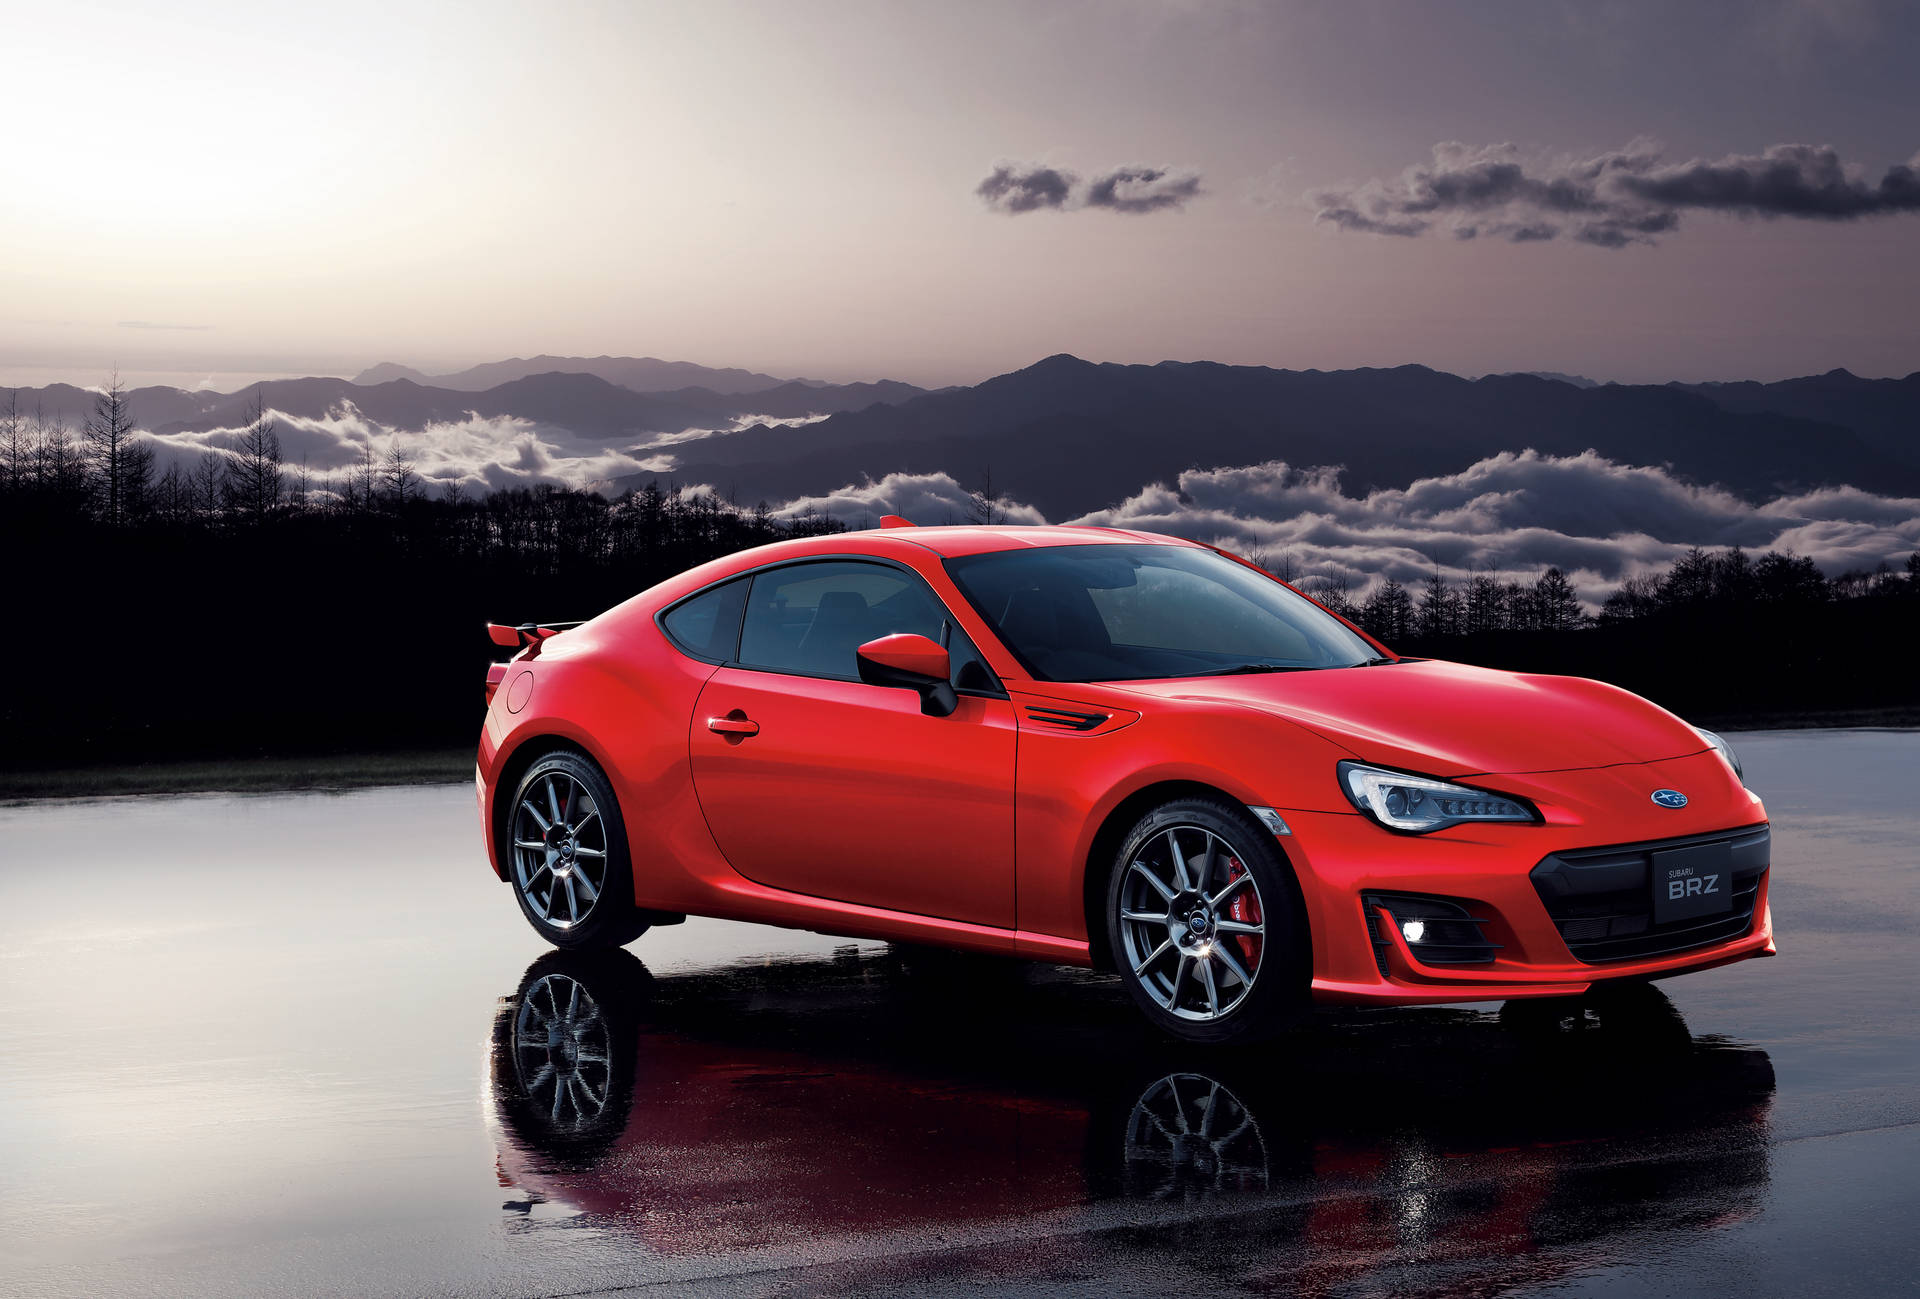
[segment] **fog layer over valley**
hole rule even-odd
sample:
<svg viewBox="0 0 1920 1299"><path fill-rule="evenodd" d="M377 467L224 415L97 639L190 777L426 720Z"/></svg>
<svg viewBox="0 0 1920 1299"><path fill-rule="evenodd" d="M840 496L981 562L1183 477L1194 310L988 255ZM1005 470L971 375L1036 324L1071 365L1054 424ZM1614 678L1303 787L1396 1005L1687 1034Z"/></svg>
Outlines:
<svg viewBox="0 0 1920 1299"><path fill-rule="evenodd" d="M1830 574L1899 564L1920 545L1920 377L1863 381L1843 371L1780 383L1618 386L1515 373L1468 380L1420 367L1326 372L1168 362L1154 366L1095 365L1063 355L971 387L930 392L901 382L833 384L644 358L516 358L437 378L388 362L357 377L278 380L229 394L149 386L126 394L140 442L152 450L156 477L237 456L258 417L270 424L290 488L324 499L383 467L404 466L427 495L550 484L617 495L653 482L769 508L777 520L824 517L858 528L892 512L921 522L1076 522L1170 533L1224 544L1363 591L1374 580L1562 568L1589 605L1625 577L1666 567L1692 546L1782 550L1808 557ZM28 439L85 424L98 391L53 384L12 394L15 423Z"/></svg>

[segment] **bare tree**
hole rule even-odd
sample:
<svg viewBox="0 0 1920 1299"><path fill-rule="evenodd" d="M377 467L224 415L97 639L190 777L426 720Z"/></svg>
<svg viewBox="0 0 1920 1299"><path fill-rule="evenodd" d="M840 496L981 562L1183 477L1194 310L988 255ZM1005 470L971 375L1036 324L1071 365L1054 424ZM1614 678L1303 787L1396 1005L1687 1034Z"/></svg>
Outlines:
<svg viewBox="0 0 1920 1299"><path fill-rule="evenodd" d="M210 526L221 517L221 511L224 456L208 448L203 451L189 478L189 492L195 513Z"/></svg>
<svg viewBox="0 0 1920 1299"><path fill-rule="evenodd" d="M31 475L32 449L28 426L18 407L18 389L9 391L8 402L4 413L0 413L0 483L8 493L17 493L25 488Z"/></svg>
<svg viewBox="0 0 1920 1299"><path fill-rule="evenodd" d="M153 487L153 514L169 525L179 527L191 523L194 517L194 487L191 473L183 473L178 462L170 463Z"/></svg>
<svg viewBox="0 0 1920 1299"><path fill-rule="evenodd" d="M1351 578L1343 573L1338 572L1322 576L1308 593L1323 606L1340 617L1356 623L1359 619L1359 612L1353 599L1353 584Z"/></svg>
<svg viewBox="0 0 1920 1299"><path fill-rule="evenodd" d="M1496 574L1490 568L1486 571L1473 573L1468 582L1464 603L1464 630L1470 635L1498 630L1503 626L1505 605L1505 591Z"/></svg>
<svg viewBox="0 0 1920 1299"><path fill-rule="evenodd" d="M349 501L361 512L371 512L376 502L376 465L371 435L368 436L363 446L363 458L357 469L349 470L347 477Z"/></svg>
<svg viewBox="0 0 1920 1299"><path fill-rule="evenodd" d="M396 436L381 463L380 480L388 500L395 510L402 510L419 492L419 483L413 462L403 454Z"/></svg>
<svg viewBox="0 0 1920 1299"><path fill-rule="evenodd" d="M248 424L241 433L238 452L227 468L227 490L230 503L238 516L256 525L265 522L279 510L284 489L284 475L277 423L266 411L262 388L256 385L256 392L248 414Z"/></svg>
<svg viewBox="0 0 1920 1299"><path fill-rule="evenodd" d="M994 490L992 474L990 466L982 469L976 487L970 491L966 513L970 523L992 525L1005 516L1000 507L1003 497Z"/></svg>
<svg viewBox="0 0 1920 1299"><path fill-rule="evenodd" d="M1441 638L1459 633L1463 614L1462 597L1445 579L1436 562L1426 582L1418 605L1415 627L1419 635L1428 638Z"/></svg>
<svg viewBox="0 0 1920 1299"><path fill-rule="evenodd" d="M32 479L39 492L59 509L78 513L85 509L89 492L87 459L65 422L47 418L37 407L33 424Z"/></svg>
<svg viewBox="0 0 1920 1299"><path fill-rule="evenodd" d="M96 396L93 409L83 426L104 520L111 526L122 526L144 508L146 491L152 476L153 450L137 441L132 410L116 370L106 388Z"/></svg>

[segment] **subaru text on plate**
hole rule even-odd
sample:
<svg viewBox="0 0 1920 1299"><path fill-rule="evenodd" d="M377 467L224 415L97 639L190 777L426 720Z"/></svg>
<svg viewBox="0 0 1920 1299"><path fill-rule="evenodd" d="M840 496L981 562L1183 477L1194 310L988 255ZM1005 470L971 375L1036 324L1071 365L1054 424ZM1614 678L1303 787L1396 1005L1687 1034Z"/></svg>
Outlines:
<svg viewBox="0 0 1920 1299"><path fill-rule="evenodd" d="M1191 1040L1250 1040L1278 1027L1310 1001L1411 1004L1579 995L1601 981L1646 980L1772 953L1767 815L1722 740L1606 683L1402 658L1261 570L1213 548L1150 534L1072 527L914 527L891 518L885 528L783 542L699 566L577 626L491 627L494 640L519 652L490 672L476 783L490 861L540 935L561 948L610 947L694 914L1113 969L1150 1020Z"/></svg>

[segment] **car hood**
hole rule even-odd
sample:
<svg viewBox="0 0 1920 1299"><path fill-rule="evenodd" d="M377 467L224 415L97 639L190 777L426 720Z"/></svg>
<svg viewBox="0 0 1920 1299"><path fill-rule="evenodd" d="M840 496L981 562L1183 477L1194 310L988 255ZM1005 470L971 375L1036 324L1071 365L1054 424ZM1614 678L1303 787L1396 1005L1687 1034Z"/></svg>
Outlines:
<svg viewBox="0 0 1920 1299"><path fill-rule="evenodd" d="M1707 746L1694 729L1657 705L1619 688L1589 679L1515 673L1435 660L1410 660L1368 667L1114 684L1134 694L1237 705L1284 717L1373 762L1444 777L1567 770L1657 761L1703 751Z"/></svg>

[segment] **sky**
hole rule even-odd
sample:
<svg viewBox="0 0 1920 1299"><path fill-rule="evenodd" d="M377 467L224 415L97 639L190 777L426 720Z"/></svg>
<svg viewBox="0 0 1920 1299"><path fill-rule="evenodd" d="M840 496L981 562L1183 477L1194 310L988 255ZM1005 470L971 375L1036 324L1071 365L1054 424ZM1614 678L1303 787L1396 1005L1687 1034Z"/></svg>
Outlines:
<svg viewBox="0 0 1920 1299"><path fill-rule="evenodd" d="M1906 375L1920 362L1920 5L1853 0L1651 3L1218 3L1115 0L946 3L542 3L133 4L0 0L10 52L0 91L10 166L0 190L0 383L97 382L108 371L235 388L253 373L350 373L382 359L438 370L531 353L648 355L807 377L965 384L1061 352L1122 363L1194 358L1302 369L1421 363L1461 373L1549 369L1629 382L1784 377L1843 366L1863 375Z"/></svg>

